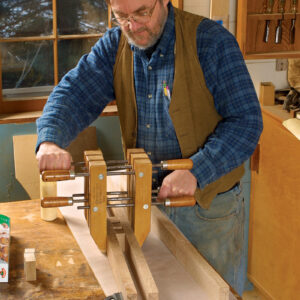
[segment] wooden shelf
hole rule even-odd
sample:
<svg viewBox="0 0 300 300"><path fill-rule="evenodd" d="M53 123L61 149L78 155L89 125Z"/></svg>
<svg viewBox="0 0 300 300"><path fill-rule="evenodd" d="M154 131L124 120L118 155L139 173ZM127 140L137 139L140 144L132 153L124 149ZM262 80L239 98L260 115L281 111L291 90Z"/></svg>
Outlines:
<svg viewBox="0 0 300 300"><path fill-rule="evenodd" d="M284 14L278 12L278 4L279 0L274 0L273 13L265 13L264 1L258 0L238 0L237 26L236 37L245 59L263 59L286 58L300 58L300 1L298 1L297 14L291 12L291 0L286 0L285 5ZM278 44L275 43L275 34L278 23L282 18L282 41ZM292 45L290 41L290 30L292 21L296 15L295 32L295 40ZM269 29L269 41L264 43L264 36L266 24L266 20L270 20Z"/></svg>
<svg viewBox="0 0 300 300"><path fill-rule="evenodd" d="M42 114L42 111L35 111L33 112L14 113L12 114L4 114L0 115L0 124L22 123L32 123L36 121ZM114 103L114 105L110 105L106 106L104 110L100 116L102 117L105 116L118 116L118 112L117 107Z"/></svg>

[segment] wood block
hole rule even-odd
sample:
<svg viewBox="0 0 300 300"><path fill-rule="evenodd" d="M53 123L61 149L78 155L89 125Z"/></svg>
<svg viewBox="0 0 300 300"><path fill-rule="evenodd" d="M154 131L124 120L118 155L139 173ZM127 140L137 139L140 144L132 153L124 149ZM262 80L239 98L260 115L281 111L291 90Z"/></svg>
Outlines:
<svg viewBox="0 0 300 300"><path fill-rule="evenodd" d="M276 105L275 104L275 88L272 82L261 82L260 87L259 102L260 100L261 105L270 106Z"/></svg>
<svg viewBox="0 0 300 300"><path fill-rule="evenodd" d="M35 249L30 248L32 249L25 249L24 256L24 270L25 280L28 281L35 281L36 279L36 264Z"/></svg>

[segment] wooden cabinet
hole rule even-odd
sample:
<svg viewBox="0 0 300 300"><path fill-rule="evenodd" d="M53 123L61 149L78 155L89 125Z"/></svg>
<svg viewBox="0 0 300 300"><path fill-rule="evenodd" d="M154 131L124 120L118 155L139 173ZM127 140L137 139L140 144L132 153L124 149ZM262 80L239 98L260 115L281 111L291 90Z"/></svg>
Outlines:
<svg viewBox="0 0 300 300"><path fill-rule="evenodd" d="M300 0L287 0L280 2L283 0L274 0L272 6L272 1L268 0L238 0L237 9L237 39L245 59L281 58L293 58L300 57ZM282 38L280 43L275 43L275 32L280 20L282 20ZM295 19L295 38L293 44L290 39L290 33L293 19ZM268 42L264 41L265 30L267 20L269 20L269 35ZM283 13L279 12L281 11L279 3L283 3ZM272 8L272 12L268 11L268 5ZM295 9L293 9L293 4L294 3Z"/></svg>
<svg viewBox="0 0 300 300"><path fill-rule="evenodd" d="M259 149L253 157L252 169L250 216L249 249L249 255L248 274L250 279L259 290L270 299L287 300L297 300L300 296L300 141L281 125L286 113L271 107L263 107L264 128L259 145ZM289 118L287 112L285 118Z"/></svg>

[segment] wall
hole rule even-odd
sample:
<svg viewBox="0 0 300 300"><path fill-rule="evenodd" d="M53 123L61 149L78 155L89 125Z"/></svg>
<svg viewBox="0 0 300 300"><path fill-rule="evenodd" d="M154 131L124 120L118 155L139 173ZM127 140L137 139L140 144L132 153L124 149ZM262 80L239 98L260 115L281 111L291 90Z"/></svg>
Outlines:
<svg viewBox="0 0 300 300"><path fill-rule="evenodd" d="M0 168L1 172L0 189L0 202L4 202L29 199L29 198L26 192L15 178L13 151L13 136L17 135L36 134L36 127L35 123L30 123L28 124L4 124L0 125ZM121 137L118 117L100 117L90 126L96 126L97 130L97 137L98 143L104 154L107 159L119 159L123 158L121 141Z"/></svg>

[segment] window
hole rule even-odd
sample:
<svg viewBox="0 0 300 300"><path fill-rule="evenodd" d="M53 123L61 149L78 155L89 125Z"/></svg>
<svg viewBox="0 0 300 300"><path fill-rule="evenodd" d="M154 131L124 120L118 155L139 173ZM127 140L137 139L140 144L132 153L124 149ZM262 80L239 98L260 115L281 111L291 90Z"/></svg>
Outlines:
<svg viewBox="0 0 300 300"><path fill-rule="evenodd" d="M75 66L82 55L89 52L91 47L104 33L110 26L110 9L106 4L106 0L0 0L0 114L6 114L42 110L49 94L66 72ZM173 5L182 9L184 0L173 0Z"/></svg>
<svg viewBox="0 0 300 300"><path fill-rule="evenodd" d="M104 33L110 27L109 18L109 12L105 0L1 0L0 7L0 113L8 113L41 110L49 94L66 72L75 66L82 55L89 52L92 46Z"/></svg>

